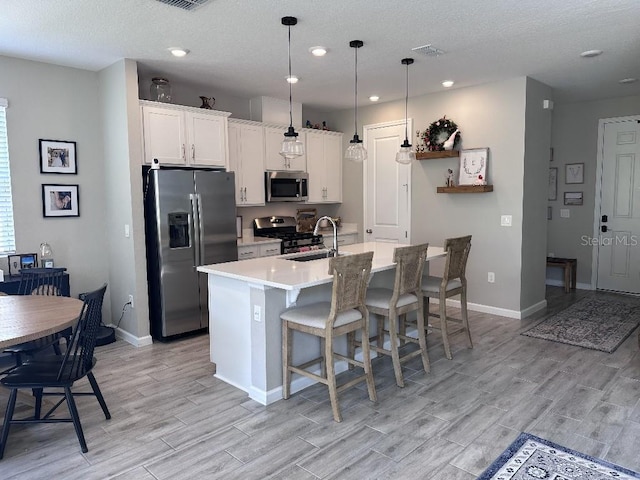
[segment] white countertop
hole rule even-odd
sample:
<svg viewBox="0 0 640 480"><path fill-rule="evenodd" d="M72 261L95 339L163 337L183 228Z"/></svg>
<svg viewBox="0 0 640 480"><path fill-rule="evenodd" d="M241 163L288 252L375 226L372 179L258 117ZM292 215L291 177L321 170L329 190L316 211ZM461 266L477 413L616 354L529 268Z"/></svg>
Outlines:
<svg viewBox="0 0 640 480"><path fill-rule="evenodd" d="M249 283L273 287L288 290L296 290L331 282L333 277L328 274L328 259L322 259L304 262L288 261L286 257L296 256L301 254L291 254L286 256L264 257L218 264L200 266L197 270L204 273L245 281ZM372 272L377 272L394 268L393 255L396 244L380 242L368 242L344 246L340 250L341 252L358 253L373 251ZM440 247L429 246L427 260L445 256L444 248Z"/></svg>

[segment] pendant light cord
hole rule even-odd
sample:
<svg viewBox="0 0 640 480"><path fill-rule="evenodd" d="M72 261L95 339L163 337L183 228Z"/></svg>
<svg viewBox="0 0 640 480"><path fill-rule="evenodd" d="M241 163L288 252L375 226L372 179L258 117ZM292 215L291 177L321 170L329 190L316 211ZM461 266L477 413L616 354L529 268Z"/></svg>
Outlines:
<svg viewBox="0 0 640 480"><path fill-rule="evenodd" d="M358 131L357 126L357 116L358 110L357 101L358 89L357 91L358 81L358 72L357 68L358 62L358 54L357 56L358 47L357 47L353 50L355 50L355 82L354 111L355 111L354 118L354 135L357 135Z"/></svg>
<svg viewBox="0 0 640 480"><path fill-rule="evenodd" d="M405 107L405 139L408 144L408 99L409 77L408 73L409 69L409 65L407 62L406 67L406 86Z"/></svg>
<svg viewBox="0 0 640 480"><path fill-rule="evenodd" d="M292 89L291 74L292 70L291 65L291 24L288 27L288 62L289 76L288 80L290 93L289 91L290 116L290 127L292 127Z"/></svg>

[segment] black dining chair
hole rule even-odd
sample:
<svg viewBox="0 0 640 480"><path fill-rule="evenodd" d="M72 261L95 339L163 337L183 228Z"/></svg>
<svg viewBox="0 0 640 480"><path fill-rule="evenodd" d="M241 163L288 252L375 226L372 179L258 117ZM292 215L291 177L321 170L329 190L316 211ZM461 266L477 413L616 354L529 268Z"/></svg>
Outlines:
<svg viewBox="0 0 640 480"><path fill-rule="evenodd" d="M62 286L64 273L67 268L32 268L20 270L21 277L18 289L18 295L33 295L62 296ZM22 365L25 356L31 356L50 347L52 347L57 355L61 355L60 344L60 339L64 337L68 345L72 332L71 327L60 332L27 342L12 346L4 350L5 353L10 353L14 357L16 365Z"/></svg>
<svg viewBox="0 0 640 480"><path fill-rule="evenodd" d="M106 284L98 290L85 294L83 306L69 345L64 356L53 355L29 360L23 364L12 369L0 382L3 387L10 389L10 393L0 440L0 459L3 457L11 425L37 423L73 423L83 453L88 451L74 397L86 395L96 396L107 420L112 418L92 371L97 361L93 355L100 323L102 304L107 285ZM17 393L21 389L32 389L36 397L35 412L34 418L13 419ZM40 417L43 396L63 396L44 416ZM72 392L73 383L87 376L93 392ZM70 413L70 418L52 418L51 416L65 400Z"/></svg>

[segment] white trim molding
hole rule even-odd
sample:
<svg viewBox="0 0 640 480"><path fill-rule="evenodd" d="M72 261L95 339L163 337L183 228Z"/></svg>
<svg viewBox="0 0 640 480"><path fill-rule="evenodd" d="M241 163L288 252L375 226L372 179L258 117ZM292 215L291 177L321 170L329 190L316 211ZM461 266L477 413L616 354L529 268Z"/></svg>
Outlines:
<svg viewBox="0 0 640 480"><path fill-rule="evenodd" d="M116 337L121 339L134 346L139 347L150 345L153 343L152 337L149 335L142 337L137 337L130 333L120 328L115 328Z"/></svg>

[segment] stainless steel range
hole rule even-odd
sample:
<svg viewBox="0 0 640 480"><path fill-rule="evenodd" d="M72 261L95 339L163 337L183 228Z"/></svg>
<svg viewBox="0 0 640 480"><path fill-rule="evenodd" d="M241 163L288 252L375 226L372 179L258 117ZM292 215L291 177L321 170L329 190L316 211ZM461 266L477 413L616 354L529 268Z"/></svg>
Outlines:
<svg viewBox="0 0 640 480"><path fill-rule="evenodd" d="M324 247L322 235L315 235L311 233L296 232L296 221L295 217L281 216L255 218L253 224L254 236L261 237L277 238L282 240L281 247L281 253L292 253L323 249Z"/></svg>

